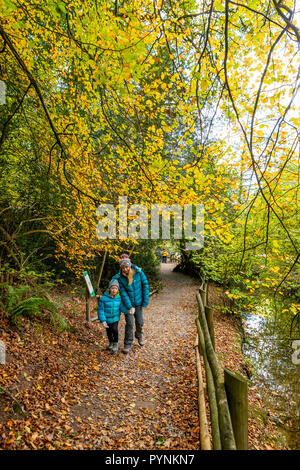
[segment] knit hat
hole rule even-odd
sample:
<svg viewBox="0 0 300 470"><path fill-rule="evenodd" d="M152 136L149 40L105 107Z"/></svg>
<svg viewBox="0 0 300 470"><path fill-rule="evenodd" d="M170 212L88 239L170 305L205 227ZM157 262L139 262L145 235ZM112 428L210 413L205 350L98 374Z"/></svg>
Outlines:
<svg viewBox="0 0 300 470"><path fill-rule="evenodd" d="M131 262L129 257L130 256L126 254L122 254L120 258L120 266L122 267L127 266L131 266Z"/></svg>
<svg viewBox="0 0 300 470"><path fill-rule="evenodd" d="M129 266L129 267L131 266L131 262L129 258L130 257L121 259L120 264L121 267Z"/></svg>
<svg viewBox="0 0 300 470"><path fill-rule="evenodd" d="M119 283L117 279L112 279L109 283L108 289L109 287L109 289L113 286L115 286L119 288Z"/></svg>

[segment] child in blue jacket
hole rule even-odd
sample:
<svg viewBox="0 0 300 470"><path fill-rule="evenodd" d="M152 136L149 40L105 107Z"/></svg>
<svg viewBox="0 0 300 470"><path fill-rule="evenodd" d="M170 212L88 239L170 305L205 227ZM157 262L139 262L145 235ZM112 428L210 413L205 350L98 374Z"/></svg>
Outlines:
<svg viewBox="0 0 300 470"><path fill-rule="evenodd" d="M121 257L119 273L112 277L113 280L118 280L121 299L124 306L127 309L128 313L125 318L126 319L125 330L124 347L123 351L125 354L129 354L134 337L133 333L134 329L134 319L135 321L135 336L138 340L140 346L144 346L143 333L143 327L144 321L143 308L148 306L149 300L149 286L147 278L141 268L131 263L129 256L124 254Z"/></svg>
<svg viewBox="0 0 300 470"><path fill-rule="evenodd" d="M118 324L120 320L121 311L127 315L127 309L122 303L121 298L119 294L119 282L115 279L110 281L108 288L103 295L99 300L98 305L98 316L99 320L103 325L106 329L107 334L109 342L107 349L111 351L112 354L117 354L118 350Z"/></svg>

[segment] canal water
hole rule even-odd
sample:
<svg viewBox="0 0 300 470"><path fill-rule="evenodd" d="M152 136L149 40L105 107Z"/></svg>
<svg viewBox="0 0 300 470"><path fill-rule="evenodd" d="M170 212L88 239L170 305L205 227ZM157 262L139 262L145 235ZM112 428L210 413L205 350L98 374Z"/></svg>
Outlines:
<svg viewBox="0 0 300 470"><path fill-rule="evenodd" d="M274 298L266 298L256 305L255 313L242 313L245 335L243 346L243 354L251 361L253 372L251 383L255 385L257 390L263 398L269 413L268 419L272 421L281 428L289 448L300 450L300 328L300 319L289 312L281 313L286 305L275 303Z"/></svg>

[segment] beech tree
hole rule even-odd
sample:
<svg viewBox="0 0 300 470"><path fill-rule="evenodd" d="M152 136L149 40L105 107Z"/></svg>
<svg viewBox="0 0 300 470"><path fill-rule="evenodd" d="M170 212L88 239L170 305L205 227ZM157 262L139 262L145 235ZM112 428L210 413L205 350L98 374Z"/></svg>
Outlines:
<svg viewBox="0 0 300 470"><path fill-rule="evenodd" d="M297 206L299 133L299 110L295 102L299 84L299 34L295 18L296 1L247 2L219 1L182 2L170 1L116 2L78 1L42 2L9 0L0 2L1 72L7 87L7 103L1 106L3 156L15 141L14 167L35 152L44 176L58 191L59 197L49 202L53 210L38 230L44 230L57 241L57 255L79 274L88 259L106 251L117 257L121 250L136 242L116 240L95 243L96 209L101 202L117 205L118 197L128 195L128 203L202 203L206 206L205 233L218 239L228 250L234 248L242 266L246 254L253 253L257 246L263 247L272 264L284 263L282 282L296 269L299 259L299 237L295 230L299 216ZM274 241L283 245L289 254L283 262L272 249ZM22 139L12 131L18 120L22 119ZM233 139L228 141L224 131L227 125ZM240 240L238 247L231 241Z"/></svg>

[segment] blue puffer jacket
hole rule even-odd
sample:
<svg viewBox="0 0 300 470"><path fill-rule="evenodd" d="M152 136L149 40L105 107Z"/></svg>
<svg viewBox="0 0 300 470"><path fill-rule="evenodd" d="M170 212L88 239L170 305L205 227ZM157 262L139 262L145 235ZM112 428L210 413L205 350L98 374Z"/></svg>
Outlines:
<svg viewBox="0 0 300 470"><path fill-rule="evenodd" d="M149 287L147 279L144 273L141 268L133 264L132 267L135 271L133 278L132 284L128 286L128 278L122 274L121 270L111 279L117 279L119 283L119 289L122 301L122 302L128 310L134 307L138 306L147 307L149 302Z"/></svg>
<svg viewBox="0 0 300 470"><path fill-rule="evenodd" d="M122 303L120 294L118 293L115 297L111 297L108 290L106 290L99 300L98 305L98 317L101 323L106 321L108 324L113 323L120 320L121 311L126 314L128 310Z"/></svg>

